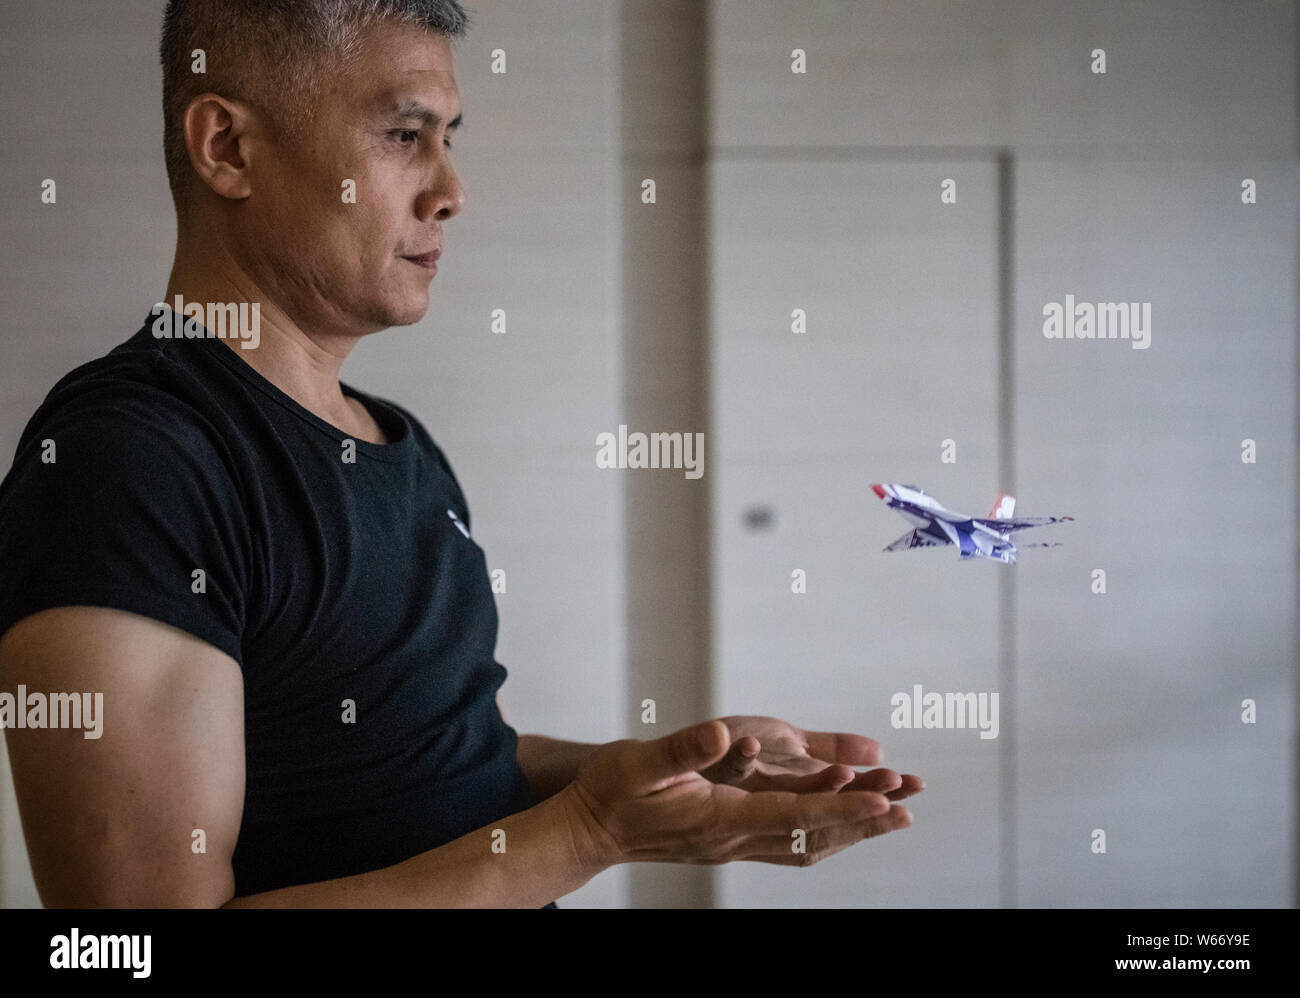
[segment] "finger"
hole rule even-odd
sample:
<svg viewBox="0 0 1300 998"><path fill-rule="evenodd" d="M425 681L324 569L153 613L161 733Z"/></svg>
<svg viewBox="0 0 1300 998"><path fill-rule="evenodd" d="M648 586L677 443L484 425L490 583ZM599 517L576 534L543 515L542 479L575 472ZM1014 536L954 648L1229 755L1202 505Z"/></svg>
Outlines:
<svg viewBox="0 0 1300 998"><path fill-rule="evenodd" d="M762 836L754 840L745 859L789 866L810 866L861 841L906 828L912 824L912 812L900 805L893 805L888 813L854 825L834 827L808 832L802 844L804 852L795 852L794 847L797 841L794 836Z"/></svg>
<svg viewBox="0 0 1300 998"><path fill-rule="evenodd" d="M853 824L841 825L806 831L804 845L809 853L824 855L831 854L826 850L837 851L859 841L911 826L912 818L910 810L900 805L892 805L886 813ZM764 836L755 840L768 855L778 856L785 852L793 853L794 835L784 836Z"/></svg>
<svg viewBox="0 0 1300 998"><path fill-rule="evenodd" d="M699 773L714 783L734 786L738 786L750 777L757 769L757 758L761 747L759 741L752 736L744 736L733 743L723 759Z"/></svg>
<svg viewBox="0 0 1300 998"><path fill-rule="evenodd" d="M879 769L857 774L853 782L845 788L852 790L870 790L884 794L892 801L900 801L910 797L924 789L924 783L919 777L909 774L900 775L891 770Z"/></svg>
<svg viewBox="0 0 1300 998"><path fill-rule="evenodd" d="M852 782L847 788L853 790L867 790L885 794L898 790L903 784L903 777L891 769L877 768L866 772L856 773Z"/></svg>
<svg viewBox="0 0 1300 998"><path fill-rule="evenodd" d="M838 763L853 766L876 766L883 758L883 752L878 742L868 737L849 733L803 731L808 753L815 758L830 763Z"/></svg>
<svg viewBox="0 0 1300 998"><path fill-rule="evenodd" d="M756 773L744 783L743 788L752 792L767 791L802 793L836 792L850 785L857 775L851 767L840 765L826 766L818 772L806 775ZM874 787L861 787L856 789L879 790Z"/></svg>
<svg viewBox="0 0 1300 998"><path fill-rule="evenodd" d="M725 724L718 720L711 720L679 730L662 738L634 743L633 754L634 776L640 783L654 785L685 773L691 773L708 767L725 757L730 745L730 734Z"/></svg>
<svg viewBox="0 0 1300 998"><path fill-rule="evenodd" d="M910 809L900 804L891 804L889 811L882 815L862 822L859 827L863 838L872 838L892 831L904 829L910 827L914 821Z"/></svg>
<svg viewBox="0 0 1300 998"><path fill-rule="evenodd" d="M754 792L724 806L724 814L738 834L771 834L788 835L795 827L810 830L834 825L858 823L888 812L891 803L882 794L868 792L827 792L804 794L788 792Z"/></svg>
<svg viewBox="0 0 1300 998"><path fill-rule="evenodd" d="M812 775L822 772L828 764L808 756L801 745L797 754L780 751L772 747L770 743L764 743L760 758L761 763L781 770L781 775Z"/></svg>
<svg viewBox="0 0 1300 998"><path fill-rule="evenodd" d="M902 774L902 785L897 789L889 792L885 795L892 801L900 801L924 790L924 783L920 777L910 774Z"/></svg>

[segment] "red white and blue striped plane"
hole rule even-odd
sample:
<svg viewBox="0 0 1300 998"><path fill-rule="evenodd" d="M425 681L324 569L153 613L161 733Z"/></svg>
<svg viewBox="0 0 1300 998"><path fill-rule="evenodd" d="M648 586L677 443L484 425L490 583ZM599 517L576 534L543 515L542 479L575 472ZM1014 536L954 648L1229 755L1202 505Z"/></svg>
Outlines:
<svg viewBox="0 0 1300 998"><path fill-rule="evenodd" d="M919 547L958 545L961 559L981 557L1015 564L1018 550L1010 535L1016 530L1074 520L1070 516L1014 517L1015 497L1010 495L1001 495L986 518L975 518L947 510L936 500L915 486L895 484L872 484L873 491L916 528L885 547L884 551L906 550ZM1019 548L1060 546L1059 543L1020 544Z"/></svg>

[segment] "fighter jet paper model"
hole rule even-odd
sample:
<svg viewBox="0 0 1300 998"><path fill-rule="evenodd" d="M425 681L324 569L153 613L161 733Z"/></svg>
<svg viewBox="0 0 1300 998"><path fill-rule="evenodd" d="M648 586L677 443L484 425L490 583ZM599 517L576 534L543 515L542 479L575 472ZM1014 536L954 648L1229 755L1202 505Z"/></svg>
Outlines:
<svg viewBox="0 0 1300 998"><path fill-rule="evenodd" d="M887 546L883 551L897 551L921 547L958 545L961 559L984 557L1010 564L1016 561L1018 550L1010 535L1016 530L1073 520L1073 517L1013 517L1015 498L1010 495L1002 495L986 518L975 518L947 510L936 500L914 486L894 484L872 484L873 491L916 528ZM1021 544L1019 548L1061 546L1058 543Z"/></svg>

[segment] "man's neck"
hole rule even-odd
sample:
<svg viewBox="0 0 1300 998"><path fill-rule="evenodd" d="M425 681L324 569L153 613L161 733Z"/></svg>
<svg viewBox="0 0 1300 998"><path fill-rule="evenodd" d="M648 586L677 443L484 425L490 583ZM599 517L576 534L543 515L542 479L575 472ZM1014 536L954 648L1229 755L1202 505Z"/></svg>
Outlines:
<svg viewBox="0 0 1300 998"><path fill-rule="evenodd" d="M179 296L186 302L210 303L259 303L260 332L256 349L245 349L237 338L219 338L247 364L300 405L330 423L368 438L373 436L374 424L362 406L344 397L339 382L341 366L356 342L356 338L308 333L268 294L229 260L213 259L212 265L201 268L187 267L178 253L163 301L170 304Z"/></svg>

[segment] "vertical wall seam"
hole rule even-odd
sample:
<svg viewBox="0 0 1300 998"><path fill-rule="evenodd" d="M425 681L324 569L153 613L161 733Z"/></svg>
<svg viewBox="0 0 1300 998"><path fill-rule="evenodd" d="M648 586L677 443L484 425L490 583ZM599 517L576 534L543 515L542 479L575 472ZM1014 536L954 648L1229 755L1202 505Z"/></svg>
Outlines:
<svg viewBox="0 0 1300 998"><path fill-rule="evenodd" d="M999 744L999 900L1002 908L1017 907L1018 870L1017 839L1018 816L1016 723L1018 711L1015 571L1004 571L999 578L999 692L1001 718ZM999 388L998 415L999 471L1002 491L1017 492L1015 450L1014 247L1014 162L1012 150L1003 148L998 155L998 320Z"/></svg>
<svg viewBox="0 0 1300 998"><path fill-rule="evenodd" d="M714 107L713 72L715 52L713 30L716 14L716 0L709 0L701 19L701 61L699 83L702 102L698 151L700 155L698 182L700 186L699 249L696 259L699 270L699 333L702 344L699 356L700 413L708 444L716 456L713 379L714 335L713 321L713 159ZM716 635L716 580L713 552L717 511L712 477L705 474L699 495L704 507L702 512L699 563L705 598L701 622L702 657L705 665L701 693L711 719L726 709L719 701ZM705 866L706 907L719 908L720 886L719 867Z"/></svg>
<svg viewBox="0 0 1300 998"><path fill-rule="evenodd" d="M1293 789L1300 781L1300 530L1293 533L1294 546L1293 597L1298 602L1292 621L1292 636L1295 688L1293 698L1292 732L1293 742ZM1296 352L1295 365L1296 387L1296 410L1293 443L1293 460L1296 479L1293 489L1293 496L1300 497L1300 227L1296 229L1297 266L1296 285L1293 301L1296 311ZM1300 163L1300 15L1293 6L1291 21L1296 59L1296 86L1293 103L1296 110L1296 154ZM1293 907L1300 907L1300 801L1293 792L1291 799L1295 829L1293 843ZM1292 170L1292 212L1300 206L1300 176Z"/></svg>
<svg viewBox="0 0 1300 998"><path fill-rule="evenodd" d="M708 151L709 11L692 0L623 0L616 5L618 98L620 106L618 153L619 172L622 348L621 422L633 430L708 430ZM658 699L659 727L648 729L631 720L636 738L661 737L680 727L707 719L716 690L713 682L710 471L700 481L685 486L638 474L623 477L625 670L630 708L646 695ZM716 902L716 872L706 865L631 864L627 892L629 906L713 907ZM673 175L676 183L660 186L664 207L646 208L628 183L663 172ZM669 91L683 106L676 133L662 134L662 102ZM675 296L669 310L680 324L666 330L655 297L671 288ZM683 529L697 542L688 552L672 543ZM669 255L658 251L667 235L682 252ZM673 586L672 598L660 601L651 586ZM670 385L674 391L689 386L669 404L663 400ZM701 210L692 213L679 208L697 198Z"/></svg>

